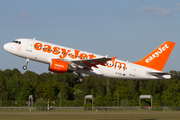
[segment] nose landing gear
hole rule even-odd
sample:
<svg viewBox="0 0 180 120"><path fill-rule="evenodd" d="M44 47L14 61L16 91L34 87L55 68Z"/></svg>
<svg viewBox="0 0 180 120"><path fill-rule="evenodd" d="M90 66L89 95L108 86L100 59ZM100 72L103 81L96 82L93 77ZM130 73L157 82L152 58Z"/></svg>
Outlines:
<svg viewBox="0 0 180 120"><path fill-rule="evenodd" d="M27 64L28 66L29 59L26 59L26 65L23 66L23 69L26 70L27 68Z"/></svg>
<svg viewBox="0 0 180 120"><path fill-rule="evenodd" d="M27 68L26 64L25 66L24 64L23 69L26 70Z"/></svg>

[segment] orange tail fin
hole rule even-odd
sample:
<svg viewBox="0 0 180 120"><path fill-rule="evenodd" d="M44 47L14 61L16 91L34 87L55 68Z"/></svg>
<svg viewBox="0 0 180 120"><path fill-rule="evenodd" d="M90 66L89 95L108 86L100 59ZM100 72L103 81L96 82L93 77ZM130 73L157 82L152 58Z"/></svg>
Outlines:
<svg viewBox="0 0 180 120"><path fill-rule="evenodd" d="M168 59L176 43L169 41L167 41L161 45L149 54L139 61L133 63L140 65L154 69L161 71L162 71L162 68L163 70L165 63L166 65L166 62Z"/></svg>

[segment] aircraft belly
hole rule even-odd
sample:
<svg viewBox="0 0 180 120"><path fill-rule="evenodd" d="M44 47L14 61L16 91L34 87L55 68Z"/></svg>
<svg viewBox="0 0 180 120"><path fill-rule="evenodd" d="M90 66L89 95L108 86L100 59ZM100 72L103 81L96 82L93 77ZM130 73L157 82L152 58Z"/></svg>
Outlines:
<svg viewBox="0 0 180 120"><path fill-rule="evenodd" d="M84 71L77 69L76 72L80 72L81 73L82 72L88 74L101 76L105 75L96 68L93 68L93 70L82 70Z"/></svg>

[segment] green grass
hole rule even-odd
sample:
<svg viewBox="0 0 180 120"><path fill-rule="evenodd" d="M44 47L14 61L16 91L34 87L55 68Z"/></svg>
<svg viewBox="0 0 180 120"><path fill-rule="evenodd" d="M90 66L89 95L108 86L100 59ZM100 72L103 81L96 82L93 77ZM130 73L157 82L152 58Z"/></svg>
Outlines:
<svg viewBox="0 0 180 120"><path fill-rule="evenodd" d="M68 111L56 112L49 111L41 112L36 111L38 112L33 111L29 112L25 111L21 112L6 111L2 111L1 113L0 111L0 120L179 120L180 118L180 112L174 111L159 112L151 111L110 111L84 111L78 112L74 111L66 112Z"/></svg>

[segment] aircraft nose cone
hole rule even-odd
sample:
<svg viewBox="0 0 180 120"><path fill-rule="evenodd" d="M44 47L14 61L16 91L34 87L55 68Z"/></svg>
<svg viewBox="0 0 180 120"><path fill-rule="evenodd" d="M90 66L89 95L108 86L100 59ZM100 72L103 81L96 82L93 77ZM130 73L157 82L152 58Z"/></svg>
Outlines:
<svg viewBox="0 0 180 120"><path fill-rule="evenodd" d="M2 47L5 49L5 50L9 52L10 50L11 52L11 44L7 43Z"/></svg>
<svg viewBox="0 0 180 120"><path fill-rule="evenodd" d="M2 47L7 51L8 49L8 44L6 44Z"/></svg>

